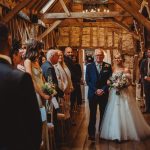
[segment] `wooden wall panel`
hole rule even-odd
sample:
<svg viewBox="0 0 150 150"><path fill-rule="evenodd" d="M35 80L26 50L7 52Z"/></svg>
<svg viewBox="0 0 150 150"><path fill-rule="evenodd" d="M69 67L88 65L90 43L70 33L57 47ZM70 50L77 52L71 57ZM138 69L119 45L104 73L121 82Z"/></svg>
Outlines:
<svg viewBox="0 0 150 150"><path fill-rule="evenodd" d="M99 47L104 47L105 45L105 34L104 30L105 32L104 28L99 28L98 32L99 40L99 44L98 42Z"/></svg>
<svg viewBox="0 0 150 150"><path fill-rule="evenodd" d="M61 27L63 28L59 28L60 36L69 36L69 34L70 28L68 27Z"/></svg>
<svg viewBox="0 0 150 150"><path fill-rule="evenodd" d="M112 47L113 45L113 32L112 31L108 31L107 34L107 45L108 47Z"/></svg>
<svg viewBox="0 0 150 150"><path fill-rule="evenodd" d="M118 48L119 36L118 34L114 32L114 47Z"/></svg>
<svg viewBox="0 0 150 150"><path fill-rule="evenodd" d="M90 41L90 35L82 35L82 47L90 47L90 43L91 39Z"/></svg>
<svg viewBox="0 0 150 150"><path fill-rule="evenodd" d="M98 31L97 33L98 29L97 27L92 27L92 44L90 44L94 47L98 47Z"/></svg>
<svg viewBox="0 0 150 150"><path fill-rule="evenodd" d="M81 30L80 27L72 27L70 33L70 45L72 46L76 46L74 47L79 46L80 48L80 34Z"/></svg>
<svg viewBox="0 0 150 150"><path fill-rule="evenodd" d="M134 45L132 36L129 34L128 33L124 33L123 35L122 33L122 51L126 51L130 52L131 49L134 49ZM133 52L134 52L134 51L133 50Z"/></svg>
<svg viewBox="0 0 150 150"><path fill-rule="evenodd" d="M69 46L69 37L67 37L63 36L65 37L60 37L58 41L58 46Z"/></svg>
<svg viewBox="0 0 150 150"><path fill-rule="evenodd" d="M132 51L130 53L134 54L134 42L131 34L128 33L124 30L115 29L111 28L104 28L96 26L94 27L59 27L59 33L58 39L56 38L58 41L58 45L56 46L68 46L82 48L82 47L87 48L95 48L100 47L107 50L114 50L120 51L124 53L128 50L128 51ZM111 53L112 55L113 57L113 53Z"/></svg>

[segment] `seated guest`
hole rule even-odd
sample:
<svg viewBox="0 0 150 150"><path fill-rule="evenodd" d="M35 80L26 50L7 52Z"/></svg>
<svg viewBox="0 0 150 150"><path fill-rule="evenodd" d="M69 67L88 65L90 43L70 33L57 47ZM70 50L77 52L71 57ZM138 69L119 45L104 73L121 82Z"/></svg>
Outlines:
<svg viewBox="0 0 150 150"><path fill-rule="evenodd" d="M0 22L0 78L0 116L1 120L0 127L0 149L3 150L38 150L40 149L41 139L41 132L42 128L40 112L39 109L36 96L33 85L32 80L30 75L28 74L12 68L11 65L11 60L9 56L10 53L11 37L9 34L9 31L7 27L4 23Z"/></svg>

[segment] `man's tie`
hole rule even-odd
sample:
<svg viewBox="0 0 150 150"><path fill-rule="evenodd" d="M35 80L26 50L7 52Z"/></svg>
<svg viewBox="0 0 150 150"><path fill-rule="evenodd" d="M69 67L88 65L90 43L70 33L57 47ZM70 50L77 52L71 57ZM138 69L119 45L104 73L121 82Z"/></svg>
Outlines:
<svg viewBox="0 0 150 150"><path fill-rule="evenodd" d="M102 68L102 64L99 64L99 74L101 72Z"/></svg>

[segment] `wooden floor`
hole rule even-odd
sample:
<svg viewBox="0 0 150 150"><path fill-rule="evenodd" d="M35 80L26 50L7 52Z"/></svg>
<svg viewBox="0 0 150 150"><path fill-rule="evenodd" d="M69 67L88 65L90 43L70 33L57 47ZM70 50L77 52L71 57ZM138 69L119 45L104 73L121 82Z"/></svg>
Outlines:
<svg viewBox="0 0 150 150"><path fill-rule="evenodd" d="M82 107L78 113L77 111L77 125L72 127L70 131L70 134L67 135L65 139L65 143L61 144L60 148L58 149L63 150L150 150L150 139L148 139L144 141L139 142L131 141L126 142L118 143L111 141L105 141L99 140L98 132L97 131L96 138L96 142L92 142L88 140L88 135L87 131L89 114L88 106L87 101ZM150 115L148 114L144 114L144 116L149 124L150 124ZM97 127L98 125L98 120L97 122ZM99 113L97 116L98 117Z"/></svg>

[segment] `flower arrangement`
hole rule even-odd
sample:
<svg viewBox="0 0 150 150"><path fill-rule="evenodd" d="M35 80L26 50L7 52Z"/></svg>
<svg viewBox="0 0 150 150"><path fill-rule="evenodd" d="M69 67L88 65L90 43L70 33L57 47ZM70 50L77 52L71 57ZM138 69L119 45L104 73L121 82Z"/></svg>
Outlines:
<svg viewBox="0 0 150 150"><path fill-rule="evenodd" d="M129 80L127 76L127 75L122 72L117 72L119 73L116 73L109 79L110 83L110 88L116 88L116 94L119 95L120 95L120 90L128 86L129 84Z"/></svg>
<svg viewBox="0 0 150 150"><path fill-rule="evenodd" d="M42 89L43 92L48 95L53 95L53 96L57 94L56 90L55 89L55 85L52 83L47 82L43 84Z"/></svg>
<svg viewBox="0 0 150 150"><path fill-rule="evenodd" d="M108 68L110 65L109 64L105 64L104 67Z"/></svg>

